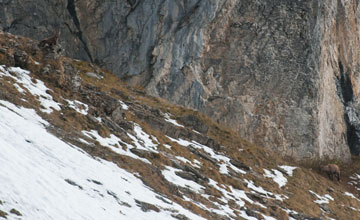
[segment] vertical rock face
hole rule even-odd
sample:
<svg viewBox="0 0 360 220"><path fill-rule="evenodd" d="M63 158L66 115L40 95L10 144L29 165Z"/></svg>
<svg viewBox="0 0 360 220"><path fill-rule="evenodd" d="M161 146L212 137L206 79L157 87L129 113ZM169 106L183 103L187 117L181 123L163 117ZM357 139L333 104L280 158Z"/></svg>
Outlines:
<svg viewBox="0 0 360 220"><path fill-rule="evenodd" d="M172 102L198 109L221 123L236 129L242 136L256 143L300 159L322 157L349 159L351 151L356 154L360 153L359 63L359 28L360 9L356 0L338 0L330 1L266 0L262 1L244 0L181 0L177 1L153 0L102 1L98 0L66 0L58 1L0 0L0 25L3 30L39 39L54 33L58 26L61 30L61 41L69 56L89 60L106 67L135 84L144 86L150 94L165 98Z"/></svg>
<svg viewBox="0 0 360 220"><path fill-rule="evenodd" d="M3 31L10 32L14 34L22 35L37 39L42 39L54 34L57 29L61 29L61 41L68 54L76 58L89 60L90 58L86 50L87 46L81 40L79 36L81 32L74 22L71 14L69 13L71 4L64 0L56 1L43 1L21 0L0 0L0 25Z"/></svg>

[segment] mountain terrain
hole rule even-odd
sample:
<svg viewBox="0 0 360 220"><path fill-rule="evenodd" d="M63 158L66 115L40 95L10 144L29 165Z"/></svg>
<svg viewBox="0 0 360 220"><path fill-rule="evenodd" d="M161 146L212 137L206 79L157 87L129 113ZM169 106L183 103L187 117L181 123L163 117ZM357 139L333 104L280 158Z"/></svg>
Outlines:
<svg viewBox="0 0 360 220"><path fill-rule="evenodd" d="M142 87L146 93L165 99L172 103L196 109L223 125L231 128L248 140L284 155L299 159L333 158L349 162L351 154L360 154L359 73L359 26L360 8L357 0L320 1L316 0L299 1L291 0L180 0L176 1L160 0L128 0L124 1L80 0L39 1L27 0L0 0L0 26L3 31L39 40L54 34L57 29L61 30L60 40L67 56L88 61L110 70L132 85Z"/></svg>
<svg viewBox="0 0 360 220"><path fill-rule="evenodd" d="M353 155L351 163L343 163L339 160L318 161L314 160L297 161L290 157L284 157L277 152L256 145L242 138L238 133L223 126L199 111L172 104L161 98L148 95L142 87L133 87L122 81L113 73L94 64L64 56L65 51L60 45L39 47L39 41L0 31L0 219L75 219L176 219L180 220L195 219L267 219L303 220L308 219L360 219L360 213L360 157ZM332 181L319 170L320 165L331 162L339 164L341 171L341 181Z"/></svg>

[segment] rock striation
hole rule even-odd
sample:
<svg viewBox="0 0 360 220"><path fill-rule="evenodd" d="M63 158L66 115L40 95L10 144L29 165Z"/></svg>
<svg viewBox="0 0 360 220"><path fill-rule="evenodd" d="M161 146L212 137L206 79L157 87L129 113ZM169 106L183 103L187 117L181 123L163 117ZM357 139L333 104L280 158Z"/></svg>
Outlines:
<svg viewBox="0 0 360 220"><path fill-rule="evenodd" d="M0 26L5 31L38 39L42 39L53 34L57 28L61 29L60 41L69 56L94 62L113 71L133 84L143 86L149 94L161 97L175 103L200 110L221 123L235 129L244 137L255 143L299 159L328 157L348 160L351 152L359 155L360 149L359 73L359 25L360 9L357 0L320 1L312 0L305 1L273 0L256 1L250 0L182 0L178 1L152 0L103 1L97 0L80 1L76 0L43 1L17 0L0 0Z"/></svg>

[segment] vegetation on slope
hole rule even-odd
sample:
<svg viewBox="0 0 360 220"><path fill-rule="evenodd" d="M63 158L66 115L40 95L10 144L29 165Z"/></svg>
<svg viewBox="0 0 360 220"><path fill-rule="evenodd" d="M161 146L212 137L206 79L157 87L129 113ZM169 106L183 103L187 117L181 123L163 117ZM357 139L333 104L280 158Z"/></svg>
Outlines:
<svg viewBox="0 0 360 220"><path fill-rule="evenodd" d="M340 182L331 181L317 170L321 162L309 162L297 163L267 150L256 146L245 140L232 131L219 125L197 111L170 104L161 99L147 95L139 88L131 88L119 80L115 75L108 71L89 63L64 57L59 54L60 48L39 48L36 41L0 32L0 64L4 70L1 74L0 99L28 108L35 109L37 113L51 124L48 128L54 135L96 157L110 161L138 176L151 189L198 215L208 219L260 219L264 218L287 219L302 219L313 217L325 219L360 219L360 201L358 197L358 185L360 180L356 174L360 165L359 158L354 157L352 165L340 164L342 171L342 178ZM36 95L20 80L21 76L10 68L15 66L29 71L32 84L36 85L40 82L44 82L47 88L48 99L61 107L57 109L45 106L40 96ZM143 201L138 201L139 206L144 207L144 211L149 210L160 212L161 208ZM292 176L280 165L288 165L296 167ZM8 212L0 211L0 217L7 218ZM168 177L172 171L177 182ZM174 218L187 219L183 216L174 214ZM193 185L180 185L181 180ZM69 180L69 184L77 184Z"/></svg>

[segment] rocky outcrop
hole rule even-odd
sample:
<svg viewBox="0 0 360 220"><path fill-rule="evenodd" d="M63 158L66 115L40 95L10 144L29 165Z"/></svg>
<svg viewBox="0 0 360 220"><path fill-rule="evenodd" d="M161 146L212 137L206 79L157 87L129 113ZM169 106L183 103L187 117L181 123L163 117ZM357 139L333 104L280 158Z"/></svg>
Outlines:
<svg viewBox="0 0 360 220"><path fill-rule="evenodd" d="M32 1L2 0L0 4L0 25L3 30L39 39L52 35L59 26L61 30L60 42L69 56L92 61L110 69L133 84L144 86L149 94L165 98L175 103L198 109L221 123L236 129L242 136L256 143L297 158L307 158L324 157L350 159L350 150L357 155L360 151L358 110L359 82L358 78L359 58L359 37L358 20L360 13L357 1L313 1L268 0L262 1L240 0L178 1L152 0L103 1L95 0L82 1L72 0L37 2Z"/></svg>

